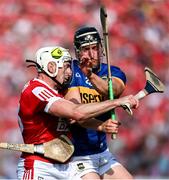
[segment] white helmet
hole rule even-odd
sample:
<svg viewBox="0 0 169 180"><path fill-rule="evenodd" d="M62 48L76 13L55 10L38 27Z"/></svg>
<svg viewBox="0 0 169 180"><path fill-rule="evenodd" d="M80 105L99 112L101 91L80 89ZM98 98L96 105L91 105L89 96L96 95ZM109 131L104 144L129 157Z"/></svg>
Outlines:
<svg viewBox="0 0 169 180"><path fill-rule="evenodd" d="M36 53L36 61L40 68L38 68L39 73L40 72L44 71L51 77L56 77L58 72L58 68L62 68L63 67L63 63L67 61L71 61L72 59L70 54L67 49L64 48L59 46L54 46L50 47L44 47L39 49ZM53 73L49 72L48 69L48 64L49 62L53 62L56 63L56 71Z"/></svg>

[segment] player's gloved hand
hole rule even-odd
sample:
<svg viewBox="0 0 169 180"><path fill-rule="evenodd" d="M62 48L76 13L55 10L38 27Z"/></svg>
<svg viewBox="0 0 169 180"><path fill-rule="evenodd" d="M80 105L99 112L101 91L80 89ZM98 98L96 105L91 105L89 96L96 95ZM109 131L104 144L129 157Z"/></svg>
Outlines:
<svg viewBox="0 0 169 180"><path fill-rule="evenodd" d="M103 132L113 134L111 133L116 133L117 135L119 127L121 124L120 122L116 120L109 119L107 120L101 124L98 128L98 131L102 131Z"/></svg>
<svg viewBox="0 0 169 180"><path fill-rule="evenodd" d="M90 59L86 58L83 58L83 56L80 62L80 67L83 73L88 77L90 77L92 73L92 61Z"/></svg>

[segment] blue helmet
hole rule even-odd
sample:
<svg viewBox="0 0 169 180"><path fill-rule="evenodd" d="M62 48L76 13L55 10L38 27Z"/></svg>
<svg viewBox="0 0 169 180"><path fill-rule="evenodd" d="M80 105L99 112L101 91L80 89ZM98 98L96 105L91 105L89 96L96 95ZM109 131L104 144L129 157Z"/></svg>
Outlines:
<svg viewBox="0 0 169 180"><path fill-rule="evenodd" d="M81 47L86 46L92 44L101 43L101 39L99 34L95 27L83 27L79 28L75 33L74 38L74 46L77 53L79 51Z"/></svg>

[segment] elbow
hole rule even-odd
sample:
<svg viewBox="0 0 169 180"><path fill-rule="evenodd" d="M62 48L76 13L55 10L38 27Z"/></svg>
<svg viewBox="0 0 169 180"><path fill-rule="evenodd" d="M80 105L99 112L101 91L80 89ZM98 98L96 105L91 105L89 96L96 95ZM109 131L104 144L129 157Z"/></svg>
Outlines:
<svg viewBox="0 0 169 180"><path fill-rule="evenodd" d="M113 89L114 96L115 98L119 98L122 94L125 88L126 87L117 87Z"/></svg>
<svg viewBox="0 0 169 180"><path fill-rule="evenodd" d="M125 89L125 85L123 81L121 79L117 78L113 78L113 89L114 97L116 98L120 97Z"/></svg>

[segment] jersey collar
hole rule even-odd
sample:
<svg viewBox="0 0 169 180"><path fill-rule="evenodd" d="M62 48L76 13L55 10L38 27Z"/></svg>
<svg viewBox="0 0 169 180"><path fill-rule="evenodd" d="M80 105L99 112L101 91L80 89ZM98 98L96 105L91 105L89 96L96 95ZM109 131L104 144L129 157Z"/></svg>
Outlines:
<svg viewBox="0 0 169 180"><path fill-rule="evenodd" d="M57 91L49 86L46 82L37 78L34 78L33 81L37 81L43 84L48 87L48 88L52 90L57 94L58 94L58 91Z"/></svg>

